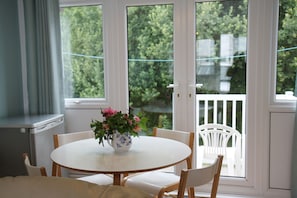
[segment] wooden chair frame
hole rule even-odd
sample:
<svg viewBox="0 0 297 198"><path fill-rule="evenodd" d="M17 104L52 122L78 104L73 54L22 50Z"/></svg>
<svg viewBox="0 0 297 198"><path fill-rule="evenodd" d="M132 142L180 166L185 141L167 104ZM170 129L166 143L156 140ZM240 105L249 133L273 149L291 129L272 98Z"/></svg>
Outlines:
<svg viewBox="0 0 297 198"><path fill-rule="evenodd" d="M64 144L69 143L80 140L94 137L94 133L91 131L83 131L81 132L70 133L60 134L54 134L53 137L54 147L55 149ZM61 170L61 166L60 166L54 162L53 161L52 168L52 176L57 176L61 177L62 175ZM72 137L69 139L70 135Z"/></svg>
<svg viewBox="0 0 297 198"><path fill-rule="evenodd" d="M24 161L24 162L27 172L29 176L47 176L46 168L42 166L43 167L39 167L31 165L31 164L28 153L23 153L23 156L22 154Z"/></svg>
<svg viewBox="0 0 297 198"><path fill-rule="evenodd" d="M154 128L153 131L153 136L171 139L182 142L188 145L193 152L194 136L194 132L187 132L175 130L171 130L158 128ZM164 194L178 189L179 185L179 184L178 180L176 183L172 183L161 188L156 196L159 198L163 198ZM189 170L192 166L192 152L190 156L185 160L186 162L186 166ZM130 175L132 176L125 177L123 181L123 186L124 184L125 186L129 179L130 178L134 177L134 175ZM188 133L188 137L187 140L181 141L182 137L185 136L184 133ZM173 137L171 133L172 131L172 133L176 132L176 135L175 133ZM130 187L133 187L138 188L134 185ZM139 173L142 174L147 174L145 173ZM179 178L177 175L175 176L178 178ZM174 174L172 173L167 173L170 174ZM136 176L137 178L137 173Z"/></svg>
<svg viewBox="0 0 297 198"><path fill-rule="evenodd" d="M209 183L212 179L213 180L212 184L211 193L211 198L216 198L219 182L222 163L223 159L223 155L218 155L218 156L214 163L211 165L207 167L195 169L185 169L181 171L180 181L177 198L184 198L184 194L186 189L188 189L189 194L189 198L195 198L195 196L194 187Z"/></svg>
<svg viewBox="0 0 297 198"><path fill-rule="evenodd" d="M54 148L57 148L62 145L76 141L77 141L90 138L94 138L94 135L93 131L83 131L81 132L77 132L61 134L54 134L53 137L54 144ZM76 174L78 174L74 176L76 179L86 181L91 183L95 183L101 185L111 185L113 181L112 177L108 175L104 174L92 174L90 175L83 172L75 171L76 172L71 172ZM61 166L60 166L54 162L53 161L52 168L52 176L57 176L61 177L62 173Z"/></svg>

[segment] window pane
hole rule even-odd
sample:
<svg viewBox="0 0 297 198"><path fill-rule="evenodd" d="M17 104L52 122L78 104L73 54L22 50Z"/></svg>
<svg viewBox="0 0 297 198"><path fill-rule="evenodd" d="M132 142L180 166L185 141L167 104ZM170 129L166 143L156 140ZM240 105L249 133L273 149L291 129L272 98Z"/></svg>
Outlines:
<svg viewBox="0 0 297 198"><path fill-rule="evenodd" d="M247 25L247 0L224 0L222 1L215 1L196 3L196 82L197 86L196 105L196 126L209 123L220 124L234 128L240 133L240 139L233 136L226 142L227 148L220 145L207 145L207 142L202 141L202 137L198 142L196 162L198 167L206 165L210 162L208 160L219 154L224 154L224 160L222 170L222 175L226 176L245 177L245 117L246 71L246 57ZM224 141L213 138L220 136L210 135L214 143Z"/></svg>
<svg viewBox="0 0 297 198"><path fill-rule="evenodd" d="M197 3L196 8L196 61L197 83L199 86L198 93L246 93L246 56L247 24L247 1L229 1L211 2Z"/></svg>
<svg viewBox="0 0 297 198"><path fill-rule="evenodd" d="M173 83L173 5L157 5L153 6L142 6L128 7L127 11L128 15L128 55L129 77L129 100L130 106L139 111L143 111L148 119L148 127L150 128L158 126L164 128L172 128L172 89L168 89L167 86Z"/></svg>
<svg viewBox="0 0 297 198"><path fill-rule="evenodd" d="M102 24L102 6L80 6L78 7L69 7L61 8L60 14L61 20L62 49L63 55L64 81L64 86L65 98L104 98L104 62L103 47Z"/></svg>
<svg viewBox="0 0 297 198"><path fill-rule="evenodd" d="M297 0L280 0L279 11L278 37L278 42L277 65L277 69L276 76L277 74L276 90L276 94L278 94L277 99L292 99L293 92L294 92L296 71L297 65L297 4Z"/></svg>

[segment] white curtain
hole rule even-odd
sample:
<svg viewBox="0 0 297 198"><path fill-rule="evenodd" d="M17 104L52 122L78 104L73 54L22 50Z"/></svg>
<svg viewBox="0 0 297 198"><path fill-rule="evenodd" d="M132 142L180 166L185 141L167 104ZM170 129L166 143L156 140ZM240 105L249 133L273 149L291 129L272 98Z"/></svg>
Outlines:
<svg viewBox="0 0 297 198"><path fill-rule="evenodd" d="M59 17L59 0L23 0L22 2L24 11L26 56L26 62L28 101L28 115L38 114L63 113L64 109L63 90L62 62L61 53L61 43Z"/></svg>

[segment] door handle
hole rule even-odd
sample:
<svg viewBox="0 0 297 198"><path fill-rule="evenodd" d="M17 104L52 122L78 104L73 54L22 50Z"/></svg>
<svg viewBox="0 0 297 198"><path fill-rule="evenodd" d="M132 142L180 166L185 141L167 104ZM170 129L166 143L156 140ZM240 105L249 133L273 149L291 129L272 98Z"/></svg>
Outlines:
<svg viewBox="0 0 297 198"><path fill-rule="evenodd" d="M179 86L178 82L177 84L170 84L166 87L169 88L175 88Z"/></svg>

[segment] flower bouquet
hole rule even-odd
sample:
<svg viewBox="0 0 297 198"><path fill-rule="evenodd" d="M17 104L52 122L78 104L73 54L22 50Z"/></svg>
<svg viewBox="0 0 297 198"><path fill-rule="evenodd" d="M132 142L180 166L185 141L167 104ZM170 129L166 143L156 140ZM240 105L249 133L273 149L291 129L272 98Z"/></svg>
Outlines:
<svg viewBox="0 0 297 198"><path fill-rule="evenodd" d="M123 113L120 111L116 111L110 107L108 108L100 110L103 117L103 121L93 120L92 121L90 125L90 126L94 132L95 136L95 139L99 139L99 144L101 144L104 146L103 140L112 140L113 136L113 134L118 133L123 134L127 133L132 136L138 136L140 131L141 131L141 127L140 127L143 123L139 117L133 114L132 114L130 108L128 113Z"/></svg>

